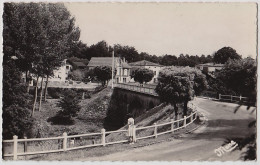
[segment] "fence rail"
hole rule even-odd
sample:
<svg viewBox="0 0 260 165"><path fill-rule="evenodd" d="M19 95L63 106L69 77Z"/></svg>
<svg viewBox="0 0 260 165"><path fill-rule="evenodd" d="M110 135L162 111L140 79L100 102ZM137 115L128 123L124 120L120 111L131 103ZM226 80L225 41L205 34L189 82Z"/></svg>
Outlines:
<svg viewBox="0 0 260 165"><path fill-rule="evenodd" d="M242 97L240 94L240 96L226 95L219 94L218 100L222 101L220 100L225 101L236 102L241 101L239 102L243 101L242 102L248 101L248 97Z"/></svg>
<svg viewBox="0 0 260 165"><path fill-rule="evenodd" d="M153 137L157 138L160 135L173 132L182 128L186 127L190 124L194 122L197 117L197 111L196 107L192 103L188 105L192 110L190 115L181 119L175 120L171 119L170 122L163 123L159 124L155 123L153 125L141 127L136 127L134 124L134 119L132 118L128 119L128 129L112 131L106 131L105 129L101 129L101 132L97 133L93 133L77 135L69 135L65 132L62 136L56 137L46 138L20 139L15 135L12 140L3 140L3 157L13 157L13 160L17 160L17 157L20 156L32 155L48 153L61 152L92 147L109 145L111 144L124 143L128 142L132 138L133 142L136 142L137 140L149 138ZM49 149L41 151L28 151L29 142L41 142L49 140L58 140L58 143L52 143L59 146L54 149ZM127 135L127 138L121 139L117 141L106 141L106 135L116 133L124 133L125 131ZM153 130L151 135L140 136L136 132L142 130L147 130L152 128ZM159 132L159 128L162 128L168 125L170 129L165 131ZM75 143L76 139L80 139L82 140L79 146L76 146ZM93 138L87 139L82 138L90 137L97 136L100 138L95 138L96 141L93 142ZM6 153L7 144L11 144L11 146L9 145L9 152L12 151L12 153ZM85 142L92 139L93 144L86 144ZM38 145L33 144L31 147L35 148ZM82 146L81 143L85 143ZM23 152L19 152L23 149ZM59 147L60 143L62 145Z"/></svg>
<svg viewBox="0 0 260 165"><path fill-rule="evenodd" d="M155 92L155 88L148 87L144 87L135 85L125 84L121 83L117 83L116 85L115 83L115 87L116 87L129 90L142 93L149 94L154 96L158 96L159 95Z"/></svg>

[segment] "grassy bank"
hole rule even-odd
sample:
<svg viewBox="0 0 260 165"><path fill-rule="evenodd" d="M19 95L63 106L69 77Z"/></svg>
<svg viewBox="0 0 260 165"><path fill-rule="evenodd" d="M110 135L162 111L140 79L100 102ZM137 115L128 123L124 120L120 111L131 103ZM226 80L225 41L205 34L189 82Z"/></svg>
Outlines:
<svg viewBox="0 0 260 165"><path fill-rule="evenodd" d="M65 132L69 134L80 134L92 132L99 132L103 127L103 121L106 115L106 110L108 106L112 92L111 88L109 87L99 92L92 94L91 98L83 99L80 101L81 109L78 114L74 119L75 123L72 125L54 125L49 122L48 123L48 119L56 115L60 108L56 106L60 99L48 99L47 102L43 102L41 111L36 111L35 113L36 123L34 132L36 132L36 137L50 137L63 135L61 134Z"/></svg>

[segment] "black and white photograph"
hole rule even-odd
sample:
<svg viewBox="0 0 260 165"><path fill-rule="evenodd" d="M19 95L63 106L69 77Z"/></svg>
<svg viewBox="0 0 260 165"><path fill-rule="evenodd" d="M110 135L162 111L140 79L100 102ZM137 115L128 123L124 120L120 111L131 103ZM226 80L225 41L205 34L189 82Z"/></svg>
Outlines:
<svg viewBox="0 0 260 165"><path fill-rule="evenodd" d="M240 2L172 2L129 2L117 1L90 2L62 1L2 1L1 19L2 45L1 54L2 101L2 163L52 161L78 161L83 162L102 161L129 161L133 162L140 161L148 163L152 161L183 162L228 162L226 161L257 164L257 88L258 32L258 1Z"/></svg>

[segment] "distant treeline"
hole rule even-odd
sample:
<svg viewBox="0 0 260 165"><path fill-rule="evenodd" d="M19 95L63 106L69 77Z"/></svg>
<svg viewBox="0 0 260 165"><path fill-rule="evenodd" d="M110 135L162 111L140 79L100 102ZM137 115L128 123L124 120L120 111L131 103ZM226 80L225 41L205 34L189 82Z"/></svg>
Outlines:
<svg viewBox="0 0 260 165"><path fill-rule="evenodd" d="M123 57L129 62L133 62L143 60L152 61L150 62L158 63L165 66L169 66L173 65L178 66L188 66L193 67L198 64L213 62L213 57L210 55L202 55L200 56L196 55L180 54L178 57L174 55L168 55L168 54L161 56L151 55L145 52L138 53L138 52L134 47L130 46L123 46L119 44L115 45L115 56L118 57ZM69 57L76 57L82 59L86 59L90 60L92 56L93 57L112 57L113 47L109 45L104 41L101 41L96 44L89 46L81 42L80 42L74 47L72 52Z"/></svg>

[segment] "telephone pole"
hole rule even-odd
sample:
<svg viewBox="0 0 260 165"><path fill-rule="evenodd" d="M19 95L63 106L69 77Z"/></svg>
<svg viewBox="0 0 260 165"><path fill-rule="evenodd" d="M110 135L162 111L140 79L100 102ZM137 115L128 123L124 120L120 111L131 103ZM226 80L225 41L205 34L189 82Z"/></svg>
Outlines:
<svg viewBox="0 0 260 165"><path fill-rule="evenodd" d="M113 47L112 60L112 90L114 87L113 85L114 81L114 58L115 46Z"/></svg>

